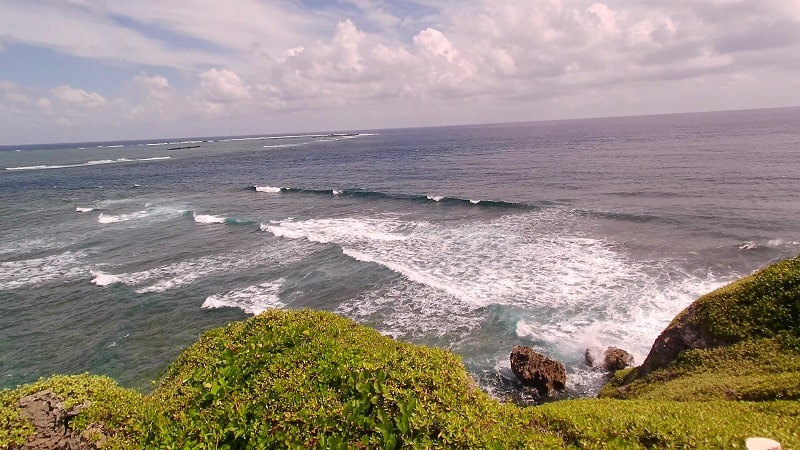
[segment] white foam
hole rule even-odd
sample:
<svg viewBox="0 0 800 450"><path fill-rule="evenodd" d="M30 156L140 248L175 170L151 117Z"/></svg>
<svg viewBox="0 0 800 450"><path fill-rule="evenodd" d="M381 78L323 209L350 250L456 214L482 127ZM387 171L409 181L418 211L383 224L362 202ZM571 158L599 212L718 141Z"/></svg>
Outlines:
<svg viewBox="0 0 800 450"><path fill-rule="evenodd" d="M114 215L112 214L100 213L98 217L98 223L105 224L110 224L130 221L131 220L144 218L148 215L147 211L139 211L133 213Z"/></svg>
<svg viewBox="0 0 800 450"><path fill-rule="evenodd" d="M39 258L17 261L0 262L0 290L8 290L31 287L44 283L55 282L65 282L78 279L87 273L82 259L87 255L83 252L75 252L67 251L62 253Z"/></svg>
<svg viewBox="0 0 800 450"><path fill-rule="evenodd" d="M516 318L509 319L510 331L518 337L553 347L553 351L565 355L582 355L588 345L618 346L626 349L641 361L653 340L677 313L697 297L735 278L735 274L714 275L681 272L679 261L633 261L613 243L594 237L588 219L576 217L567 211L550 209L504 216L489 222L468 222L457 226L403 221L402 216L380 216L283 222L262 224L262 229L280 237L338 244L345 254L358 261L377 264L402 276L408 286L424 286L435 294L413 299L426 306L416 308L441 312L442 317L453 317L454 323L471 323L473 311L492 305L502 305L518 311ZM393 324L403 315L400 309L394 310L377 296L361 299L376 304L372 306L346 306L343 312L354 317L358 308L388 308L377 327L393 335L405 333ZM413 321L402 319L404 324L414 331ZM434 322L442 318L430 316Z"/></svg>
<svg viewBox="0 0 800 450"><path fill-rule="evenodd" d="M99 160L93 160L81 163L54 165L38 165L14 167L7 167L6 170L11 171L23 171L40 170L59 169L81 167L121 163L136 162L146 162L170 159L172 157L166 156L159 156L157 157L153 157L137 159L120 158L113 160L109 159Z"/></svg>
<svg viewBox="0 0 800 450"><path fill-rule="evenodd" d="M168 160L172 158L169 156L158 156L156 157L142 158L134 160L132 161L140 161L144 162L153 161L157 161Z"/></svg>
<svg viewBox="0 0 800 450"><path fill-rule="evenodd" d="M82 213L94 211L94 208L90 207L76 207L76 212L78 212Z"/></svg>
<svg viewBox="0 0 800 450"><path fill-rule="evenodd" d="M444 196L441 196L427 195L427 199L430 200L437 202L438 202L444 199Z"/></svg>
<svg viewBox="0 0 800 450"><path fill-rule="evenodd" d="M333 189L332 192L333 195L340 195L345 191L341 190Z"/></svg>
<svg viewBox="0 0 800 450"><path fill-rule="evenodd" d="M195 223L206 224L221 224L225 222L226 218L218 216L210 215L201 215L195 214L193 215Z"/></svg>
<svg viewBox="0 0 800 450"><path fill-rule="evenodd" d="M423 337L449 337L446 346L456 345L459 340L465 338L474 330L481 326L482 317L475 306L461 301L456 297L422 284L410 283L401 279L352 299L343 303L337 308L336 312L359 322L373 324L384 334L398 339L413 340Z"/></svg>
<svg viewBox="0 0 800 450"><path fill-rule="evenodd" d="M269 193L280 193L282 188L278 187L266 186L254 186L256 192Z"/></svg>
<svg viewBox="0 0 800 450"><path fill-rule="evenodd" d="M147 219L148 220L169 220L184 212L180 209L169 207L164 207L146 204L145 209L128 213L116 214L107 213L103 212L98 215L98 223L103 224L114 224Z"/></svg>
<svg viewBox="0 0 800 450"><path fill-rule="evenodd" d="M160 293L186 286L207 278L248 269L259 266L267 266L273 269L293 264L307 257L314 252L319 250L319 246L311 243L301 244L294 242L279 242L264 246L256 245L249 249L245 250L187 260L130 273L121 273L113 275L117 282L136 288L135 292L139 294Z"/></svg>
<svg viewBox="0 0 800 450"><path fill-rule="evenodd" d="M277 236L293 239L305 238L313 242L346 244L350 242L391 241L404 241L409 237L406 233L409 226L416 225L378 218L365 220L345 218L343 219L319 219L300 222L290 221L284 221L269 225L262 224L261 229Z"/></svg>
<svg viewBox="0 0 800 450"><path fill-rule="evenodd" d="M22 255L27 253L36 252L62 247L67 243L60 239L50 236L24 239L20 240L15 240L13 236L7 236L0 244L0 254L12 253L18 255Z"/></svg>
<svg viewBox="0 0 800 450"><path fill-rule="evenodd" d="M263 148L287 148L300 146L308 144L305 142L300 142L298 143L289 143L281 144L267 145L263 145Z"/></svg>
<svg viewBox="0 0 800 450"><path fill-rule="evenodd" d="M90 282L98 286L106 286L123 282L118 276L99 271L92 270L91 273L94 278Z"/></svg>
<svg viewBox="0 0 800 450"><path fill-rule="evenodd" d="M271 308L283 308L287 305L280 300L279 293L285 279L280 279L275 281L263 283L241 289L234 290L221 294L216 294L206 298L201 307L206 309L228 307L232 307L242 309L245 313L257 315Z"/></svg>
<svg viewBox="0 0 800 450"><path fill-rule="evenodd" d="M115 162L114 160L92 160L94 161L89 161L86 163L84 164L89 165L96 165L111 164Z"/></svg>

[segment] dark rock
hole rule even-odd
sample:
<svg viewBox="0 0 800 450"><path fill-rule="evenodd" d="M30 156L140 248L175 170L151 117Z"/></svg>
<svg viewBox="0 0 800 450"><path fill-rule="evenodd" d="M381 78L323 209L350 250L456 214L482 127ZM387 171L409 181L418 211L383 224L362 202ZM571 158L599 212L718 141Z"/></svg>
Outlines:
<svg viewBox="0 0 800 450"><path fill-rule="evenodd" d="M704 327L698 324L703 322L695 317L698 313L697 303L693 303L677 316L658 337L654 343L649 354L643 363L631 376L638 378L643 377L654 371L665 367L677 359L678 355L683 351L689 349L704 349L727 344L713 338Z"/></svg>
<svg viewBox="0 0 800 450"><path fill-rule="evenodd" d="M566 371L564 367L560 362L552 360L540 354L535 352L529 347L519 346L515 346L512 351L510 357L511 368L516 377L522 382L524 386L535 388L541 396L548 396L559 390L563 390L566 382Z"/></svg>
<svg viewBox="0 0 800 450"><path fill-rule="evenodd" d="M614 347L608 347L604 352L603 366L606 370L613 371L621 370L625 368L633 365L634 361L633 356L625 350Z"/></svg>
<svg viewBox="0 0 800 450"><path fill-rule="evenodd" d="M594 367L595 363L595 357L590 348L587 348L584 355L586 364L590 366L590 367Z"/></svg>

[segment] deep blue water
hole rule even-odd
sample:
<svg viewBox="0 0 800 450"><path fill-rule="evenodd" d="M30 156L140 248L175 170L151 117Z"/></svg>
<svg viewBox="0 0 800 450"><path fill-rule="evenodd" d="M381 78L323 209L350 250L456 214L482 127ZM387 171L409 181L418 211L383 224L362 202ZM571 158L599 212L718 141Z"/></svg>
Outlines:
<svg viewBox="0 0 800 450"><path fill-rule="evenodd" d="M530 345L567 363L570 396L593 395L603 379L583 364L584 349L614 345L629 349L641 363L653 340L674 315L700 295L771 262L800 253L800 108L439 128L360 131L358 136L305 135L296 137L209 138L0 148L0 387L10 387L54 373L90 372L110 375L124 385L147 389L154 378L205 330L268 308L314 308L337 312L401 340L447 348L459 354L482 388L503 397L517 389L507 357L513 344Z"/></svg>

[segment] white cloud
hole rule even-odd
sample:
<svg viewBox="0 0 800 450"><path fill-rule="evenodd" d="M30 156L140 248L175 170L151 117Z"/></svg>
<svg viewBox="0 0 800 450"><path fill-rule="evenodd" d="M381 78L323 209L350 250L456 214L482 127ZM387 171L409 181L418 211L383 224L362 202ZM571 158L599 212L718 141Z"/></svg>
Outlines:
<svg viewBox="0 0 800 450"><path fill-rule="evenodd" d="M251 97L250 89L236 73L232 71L224 69L210 69L198 75L199 84L196 92L194 93L193 98L200 103L206 112L212 114L223 114L231 111L235 104L245 101Z"/></svg>
<svg viewBox="0 0 800 450"><path fill-rule="evenodd" d="M51 90L52 97L56 102L60 103L67 108L86 109L94 109L102 107L106 105L106 99L102 96L96 93L70 87L66 85L61 85Z"/></svg>
<svg viewBox="0 0 800 450"><path fill-rule="evenodd" d="M738 1L726 0L697 1L543 0L528 2L493 0L390 2L378 0L343 0L320 11L295 2L244 0L233 5L210 0L141 1L137 2L80 0L40 2L7 1L0 3L0 25L7 46L22 43L89 59L138 73L117 90L104 86L102 97L91 82L59 81L41 88L0 85L8 103L72 121L102 119L95 113L122 114L133 124L160 122L200 124L198 117L212 117L221 124L240 124L251 117L271 117L277 127L297 129L299 120L334 120L354 126L405 125L562 117L566 115L607 115L701 108L702 98L709 98L707 109L718 109L736 88L748 89L747 98L776 98L800 103L796 74L800 69L800 2L793 0ZM676 93L665 100L648 89L668 89ZM426 13L413 16L414 3ZM86 91L69 85L80 84Z"/></svg>
<svg viewBox="0 0 800 450"><path fill-rule="evenodd" d="M140 75L136 75L133 80L136 85L145 90L149 92L157 91L161 91L165 90L169 88L169 83L167 78L159 75L154 76Z"/></svg>
<svg viewBox="0 0 800 450"><path fill-rule="evenodd" d="M237 74L228 70L223 70L211 69L199 75L200 85L200 93L203 100L214 103L231 103L244 100L250 97L249 89Z"/></svg>
<svg viewBox="0 0 800 450"><path fill-rule="evenodd" d="M36 105L41 109L49 113L52 109L52 102L49 98L41 97L36 101Z"/></svg>
<svg viewBox="0 0 800 450"><path fill-rule="evenodd" d="M15 92L5 92L3 97L7 102L26 105L31 103L31 100L26 96L22 94Z"/></svg>
<svg viewBox="0 0 800 450"><path fill-rule="evenodd" d="M119 25L111 18L101 14L95 9L76 8L66 3L50 2L18 2L14 0L0 3L0 30L13 38L13 42L52 49L70 55L87 58L110 61L123 61L136 64L171 66L187 68L210 62L219 62L226 59L207 51L187 49L172 49L163 42L147 35Z"/></svg>

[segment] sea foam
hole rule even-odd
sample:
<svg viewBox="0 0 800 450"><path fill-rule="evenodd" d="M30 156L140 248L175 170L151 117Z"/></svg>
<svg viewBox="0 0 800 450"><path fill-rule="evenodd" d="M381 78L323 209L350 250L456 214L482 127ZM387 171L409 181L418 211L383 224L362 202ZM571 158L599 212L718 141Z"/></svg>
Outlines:
<svg viewBox="0 0 800 450"><path fill-rule="evenodd" d="M51 255L40 258L14 261L6 261L0 262L0 290L8 290L26 288L53 282L67 282L78 279L87 272L83 261L86 256L85 251L77 252L67 251L65 252Z"/></svg>
<svg viewBox="0 0 800 450"><path fill-rule="evenodd" d="M279 187L265 186L254 186L254 188L256 192L269 193L279 193L281 192L281 188Z"/></svg>
<svg viewBox="0 0 800 450"><path fill-rule="evenodd" d="M213 215L202 215L194 214L193 216L195 223L206 224L220 224L225 223L226 219L227 218Z"/></svg>
<svg viewBox="0 0 800 450"><path fill-rule="evenodd" d="M228 307L241 308L245 313L252 314L259 314L264 311L271 308L282 308L287 305L280 300L279 293L285 279L282 278L277 280L243 288L229 291L221 294L216 294L206 298L201 307L205 309Z"/></svg>
<svg viewBox="0 0 800 450"><path fill-rule="evenodd" d="M425 305L416 307L418 322L437 322L441 326L473 327L476 311L489 307L502 307L515 313L504 320L510 335L547 346L564 355L582 354L587 344L624 346L639 357L648 350L649 344L674 316L697 296L729 281L734 275L700 277L695 274L681 272L679 266L670 261L636 261L619 251L616 245L593 236L589 222L578 220L568 211L549 209L505 216L486 222L477 222L458 225L410 222L386 215L370 217L279 222L262 225L262 229L280 237L340 245L344 254L360 262L376 264L401 276L409 286L404 290L425 292L424 296L414 300ZM382 303L373 309L383 311L376 327L395 336L405 335L409 321L396 321L400 311L387 312L391 304ZM351 305L343 308L351 316L372 307ZM380 294L360 300L382 302ZM428 318L418 312L437 313ZM441 322L440 313L448 318Z"/></svg>
<svg viewBox="0 0 800 450"><path fill-rule="evenodd" d="M118 276L99 271L92 270L90 272L94 278L90 282L98 286L107 286L118 283L121 283L122 281Z"/></svg>

